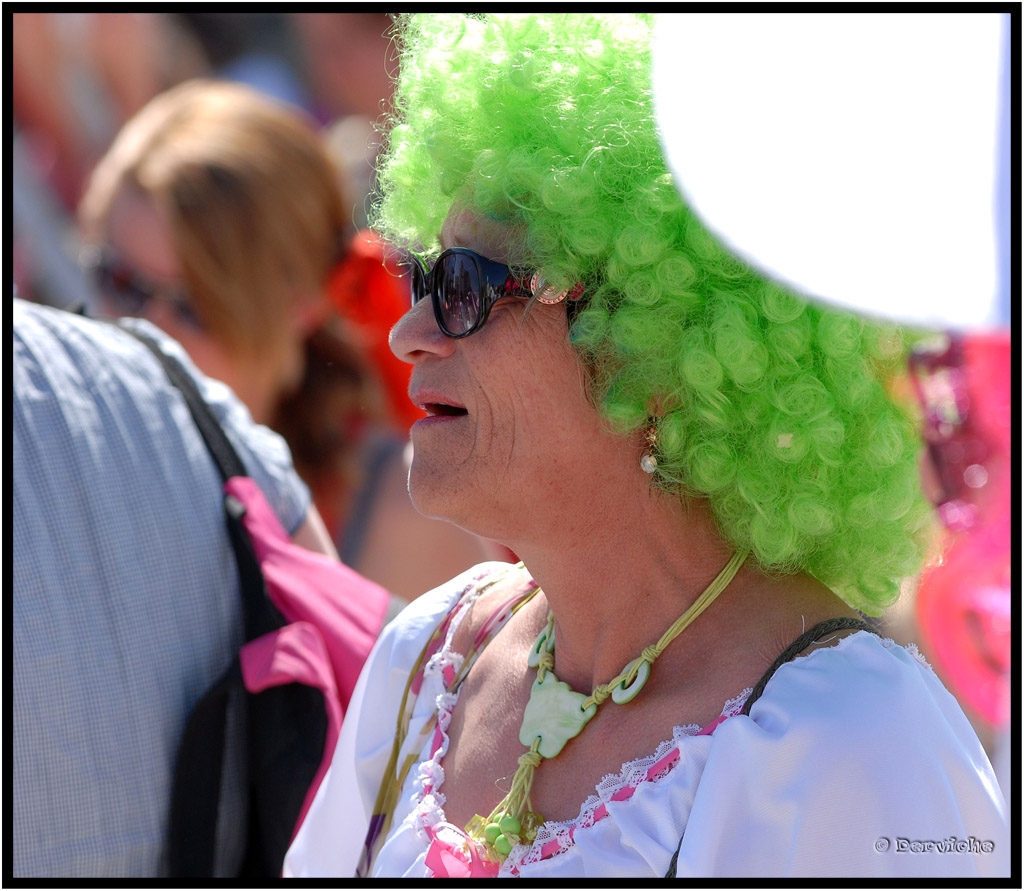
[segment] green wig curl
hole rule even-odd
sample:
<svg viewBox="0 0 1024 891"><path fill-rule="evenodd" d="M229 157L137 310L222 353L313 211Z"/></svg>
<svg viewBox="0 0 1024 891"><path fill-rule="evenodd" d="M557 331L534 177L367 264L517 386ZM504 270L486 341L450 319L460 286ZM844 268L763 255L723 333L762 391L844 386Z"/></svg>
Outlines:
<svg viewBox="0 0 1024 891"><path fill-rule="evenodd" d="M510 13L475 17L445 13L402 16L398 22L401 69L388 141L379 169L380 199L371 222L391 241L435 253L443 221L456 196L478 213L522 223L528 235L517 262L537 269L557 288L584 283L585 296L569 337L592 371L594 399L616 429L626 435L647 425L652 405L658 408L658 484L685 495L706 497L724 537L738 548L749 549L764 569L781 572L808 571L858 609L876 614L896 598L901 580L919 571L928 544L929 508L918 483L920 441L913 422L890 397L884 381L902 367L906 346L903 331L811 304L755 272L726 250L685 206L665 165L657 135L650 84L651 16L610 13Z"/></svg>

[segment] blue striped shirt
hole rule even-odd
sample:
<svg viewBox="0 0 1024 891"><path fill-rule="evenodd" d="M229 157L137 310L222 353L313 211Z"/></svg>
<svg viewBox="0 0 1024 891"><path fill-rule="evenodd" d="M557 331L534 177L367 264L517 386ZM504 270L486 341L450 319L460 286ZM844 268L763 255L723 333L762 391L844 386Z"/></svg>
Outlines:
<svg viewBox="0 0 1024 891"><path fill-rule="evenodd" d="M164 873L169 784L177 744L190 708L230 662L242 640L237 573L225 526L220 478L182 398L144 345L115 326L13 299L13 682L12 863L14 876L152 876ZM200 387L245 464L290 533L300 525L310 505L309 491L295 474L286 445L274 432L255 424L225 384L200 378ZM181 347L146 322L129 322L147 332L196 374ZM219 848L223 870L230 870L239 840L224 838ZM231 787L232 764L225 785L228 808L240 809L239 791Z"/></svg>

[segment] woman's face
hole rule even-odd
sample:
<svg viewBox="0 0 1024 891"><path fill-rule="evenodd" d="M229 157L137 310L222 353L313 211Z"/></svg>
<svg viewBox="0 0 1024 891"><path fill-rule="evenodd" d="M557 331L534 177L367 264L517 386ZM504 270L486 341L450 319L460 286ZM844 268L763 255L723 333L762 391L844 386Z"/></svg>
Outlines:
<svg viewBox="0 0 1024 891"><path fill-rule="evenodd" d="M604 486L600 471L611 463L635 461L635 446L609 432L586 394L584 369L568 341L566 306L536 304L527 312L525 299L503 298L494 305L483 328L462 340L446 337L437 326L429 299L420 301L395 325L390 345L397 356L413 365L409 396L428 414L411 427L414 455L409 482L411 498L422 514L447 519L478 534L515 546L524 528L543 534L546 523L578 523L570 507L571 495L582 487ZM443 247L465 246L490 259L505 262L510 231L494 220L453 212L442 230Z"/></svg>
<svg viewBox="0 0 1024 891"><path fill-rule="evenodd" d="M102 314L115 317L128 315L146 318L180 343L199 368L207 375L227 383L246 404L257 420L264 420L268 400L255 375L249 373L214 336L204 329L191 303L169 225L156 205L145 194L123 187L113 200L107 220L102 254L113 268L113 276L99 276L99 309ZM132 284L127 290L122 284L129 278Z"/></svg>

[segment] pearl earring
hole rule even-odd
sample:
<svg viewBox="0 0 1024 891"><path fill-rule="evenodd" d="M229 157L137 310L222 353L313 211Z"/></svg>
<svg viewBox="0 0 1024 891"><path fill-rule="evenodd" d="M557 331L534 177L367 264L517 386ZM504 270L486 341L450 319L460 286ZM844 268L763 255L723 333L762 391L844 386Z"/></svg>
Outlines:
<svg viewBox="0 0 1024 891"><path fill-rule="evenodd" d="M640 465L642 470L648 474L652 474L656 471L658 463L657 459L653 453L656 447L657 439L657 428L653 423L648 426L644 432L644 437L649 451L642 455L640 459Z"/></svg>

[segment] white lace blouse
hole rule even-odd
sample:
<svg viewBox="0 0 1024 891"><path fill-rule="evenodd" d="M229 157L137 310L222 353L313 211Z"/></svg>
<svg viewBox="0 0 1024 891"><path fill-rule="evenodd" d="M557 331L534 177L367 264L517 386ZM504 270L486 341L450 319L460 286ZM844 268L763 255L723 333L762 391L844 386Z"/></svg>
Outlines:
<svg viewBox="0 0 1024 891"><path fill-rule="evenodd" d="M400 705L414 665L433 634L436 642L421 672L413 678L408 706L410 730L397 763L411 756L413 765L400 788L389 829L369 869L374 877L476 876L493 874L548 879L575 877L662 877L678 849L676 872L679 877L849 876L1009 876L1007 809L985 752L961 709L917 652L861 631L781 666L747 716L740 713L749 691L738 691L710 726L681 725L648 756L626 764L582 796L575 820L544 823L532 845L516 846L500 868L483 860L461 830L445 821L444 764L451 715L458 703L458 689L446 690L464 661L450 644L466 608L499 573L526 592L530 577L521 567L483 564L412 603L385 631L363 670L328 774L286 858L285 876L352 876L355 872L373 816L378 789L392 750ZM488 629L495 634L508 616L507 609Z"/></svg>

